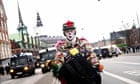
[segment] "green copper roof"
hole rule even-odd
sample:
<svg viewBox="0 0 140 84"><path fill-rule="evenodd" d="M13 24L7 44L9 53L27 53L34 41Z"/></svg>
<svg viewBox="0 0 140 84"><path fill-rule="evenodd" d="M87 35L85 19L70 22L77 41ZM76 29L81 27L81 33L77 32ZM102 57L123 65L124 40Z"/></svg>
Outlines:
<svg viewBox="0 0 140 84"><path fill-rule="evenodd" d="M9 37L11 40L19 41L23 40L22 39L19 33L13 33L15 34L10 34Z"/></svg>

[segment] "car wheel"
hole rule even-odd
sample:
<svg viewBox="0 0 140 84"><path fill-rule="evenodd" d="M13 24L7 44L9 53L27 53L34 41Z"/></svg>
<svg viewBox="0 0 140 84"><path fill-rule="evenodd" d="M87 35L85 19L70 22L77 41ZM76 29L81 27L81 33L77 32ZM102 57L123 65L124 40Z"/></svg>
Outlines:
<svg viewBox="0 0 140 84"><path fill-rule="evenodd" d="M15 78L14 75L11 75L11 79L14 79Z"/></svg>
<svg viewBox="0 0 140 84"><path fill-rule="evenodd" d="M42 73L46 73L46 70L44 69L42 69Z"/></svg>
<svg viewBox="0 0 140 84"><path fill-rule="evenodd" d="M34 76L35 72L35 69L33 69L32 73Z"/></svg>

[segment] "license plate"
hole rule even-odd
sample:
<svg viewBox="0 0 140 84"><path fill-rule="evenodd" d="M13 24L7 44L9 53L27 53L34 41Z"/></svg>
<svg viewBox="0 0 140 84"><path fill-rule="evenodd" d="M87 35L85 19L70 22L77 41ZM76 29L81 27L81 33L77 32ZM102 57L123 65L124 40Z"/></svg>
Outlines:
<svg viewBox="0 0 140 84"><path fill-rule="evenodd" d="M23 73L21 72L17 72L18 73L15 73L19 75Z"/></svg>

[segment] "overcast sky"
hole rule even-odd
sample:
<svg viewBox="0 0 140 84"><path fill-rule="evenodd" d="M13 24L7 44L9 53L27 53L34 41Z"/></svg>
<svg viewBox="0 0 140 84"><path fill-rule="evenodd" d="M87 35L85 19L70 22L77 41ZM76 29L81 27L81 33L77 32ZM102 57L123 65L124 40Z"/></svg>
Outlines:
<svg viewBox="0 0 140 84"><path fill-rule="evenodd" d="M44 34L54 36L59 35L63 35L62 30L62 24L68 20L71 20L75 22L75 26L77 27L77 34L79 37L83 36L89 40L91 42L93 42L98 41L103 39L103 35L107 40L109 38L109 34L113 31L117 31L121 30L128 29L132 26L133 22L134 21L138 27L138 24L136 14L137 12L139 19L140 17L140 9L139 0L101 0L99 3L98 0L18 0L21 12L22 18L24 23L28 28L30 35L32 35L35 30L36 26L36 13L39 12L42 21L44 26L42 27L43 31L42 34ZM17 4L17 0L3 0L8 20L7 21L9 31L9 35L10 34L17 32L17 28L19 20L18 17Z"/></svg>

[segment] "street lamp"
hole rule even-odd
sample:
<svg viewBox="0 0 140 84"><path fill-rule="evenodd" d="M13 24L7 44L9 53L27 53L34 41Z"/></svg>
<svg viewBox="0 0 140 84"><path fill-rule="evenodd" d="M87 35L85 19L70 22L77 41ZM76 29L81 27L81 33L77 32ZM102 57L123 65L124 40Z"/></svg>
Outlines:
<svg viewBox="0 0 140 84"><path fill-rule="evenodd" d="M107 45L106 44L105 37L104 38L104 33L101 35L103 35L103 39L102 43L103 41L103 46Z"/></svg>

